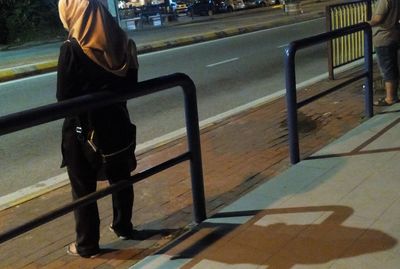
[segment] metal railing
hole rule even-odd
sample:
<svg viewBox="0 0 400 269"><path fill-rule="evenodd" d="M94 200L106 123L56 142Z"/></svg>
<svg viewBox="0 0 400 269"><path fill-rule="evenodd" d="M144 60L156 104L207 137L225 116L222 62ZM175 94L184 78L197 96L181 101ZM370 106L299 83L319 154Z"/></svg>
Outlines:
<svg viewBox="0 0 400 269"><path fill-rule="evenodd" d="M286 87L286 96L288 116L289 147L290 153L290 160L292 164L300 162L299 147L298 124L297 117L297 110L315 100L320 98L364 77L366 78L365 85L365 112L367 117L373 117L373 94L372 89L373 85L372 48L372 33L370 25L367 23L362 23L353 26L347 27L333 31L324 33L307 38L291 42L285 50L285 65ZM298 50L325 42L332 39L358 32L360 31L364 31L364 56L365 60L364 67L364 72L349 79L332 88L322 92L309 98L297 103L295 66L295 55Z"/></svg>
<svg viewBox="0 0 400 269"><path fill-rule="evenodd" d="M360 0L332 5L326 6L326 30L327 32L354 25L370 20L376 0ZM328 67L330 79L334 79L334 69L357 60L363 58L364 46L363 34L360 31L349 35L340 37L329 41L328 44Z"/></svg>
<svg viewBox="0 0 400 269"><path fill-rule="evenodd" d="M100 92L24 111L4 116L0 118L0 136L34 126L64 118L67 116L74 115L96 108L138 97L147 95L171 88L180 86L184 92L185 112L185 117L187 132L188 148L188 152L182 154L124 180L74 201L42 215L19 226L13 228L0 234L0 244L46 223L64 215L72 211L76 208L86 205L160 172L187 160L190 160L190 165L194 218L196 224L206 219L206 213L203 178L198 117L198 113L195 86L193 82L187 75L178 73L171 75L157 78L138 83L134 90L129 90L117 93L109 92Z"/></svg>

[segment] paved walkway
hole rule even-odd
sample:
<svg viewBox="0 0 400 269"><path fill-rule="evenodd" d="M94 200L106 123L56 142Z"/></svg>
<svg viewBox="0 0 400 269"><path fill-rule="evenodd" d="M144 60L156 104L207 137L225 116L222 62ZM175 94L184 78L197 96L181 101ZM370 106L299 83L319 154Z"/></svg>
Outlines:
<svg viewBox="0 0 400 269"><path fill-rule="evenodd" d="M300 252L284 267L276 266L271 268L290 268L297 264L323 263L324 269L333 262L342 263L341 257L351 256L359 263L366 256L374 259L376 255L385 262L396 256L396 234L392 230L398 219L395 210L396 193L394 170L386 174L379 182L372 180L386 168L397 169L396 165L387 161L397 156L394 150L365 154L356 157L324 158L304 162L284 172L289 167L287 143L286 110L284 99L280 98L207 127L201 131L202 154L208 216L214 216L201 226L161 252L160 256L153 256L139 264L145 268L174 268L187 262L184 268L230 268L227 264L234 265L238 268L247 268L241 264L274 265L287 260L275 258L289 254L281 246ZM188 164L184 163L159 174L135 185L134 223L137 228L147 230L151 236L145 241L119 241L107 228L112 215L110 198L99 201L101 216L101 243L104 253L95 259L85 259L68 256L65 251L65 246L74 240L73 219L71 214L65 216L12 240L0 245L0 268L97 268L128 268L171 242L190 229L192 218L192 206ZM303 157L319 150L330 141L359 125L363 112L361 82L350 85L344 90L328 96L301 109L299 113L300 125L301 152ZM4 231L70 201L70 186L65 186L0 212L0 230ZM185 139L180 139L169 143L138 156L139 162L138 172L182 153L186 147ZM363 134L356 138L356 145L350 143L345 149L339 144L319 153L319 155L333 152L348 153L397 117L395 112L374 118L368 126L374 125L373 131L352 131ZM300 92L300 99L333 85L328 81L323 81ZM173 257L172 263L155 266L154 262L166 261L165 257ZM361 242L365 248L361 250L356 240L365 238L369 243ZM383 188L387 185L385 179L391 182L390 188L371 190L372 186ZM326 233L330 235L322 240L318 235ZM380 138L390 140L390 132ZM354 134L342 140L354 140ZM370 268L391 268L385 265ZM354 167L354 172L348 171L346 167ZM353 242L356 249L347 248ZM307 238L307 243L296 238L303 238ZM105 187L105 183L99 183L99 188ZM368 163L373 158L374 166ZM340 252L345 247L349 252ZM313 246L302 248L303 244ZM369 268L361 266L349 268ZM260 240L264 235L267 240ZM222 212L214 215L223 208Z"/></svg>
<svg viewBox="0 0 400 269"><path fill-rule="evenodd" d="M352 130L315 154L261 185L211 217L195 229L156 254L150 256L132 268L194 268L198 269L227 268L253 269L258 268L278 269L301 268L374 268L397 269L400 264L400 177L400 123L400 103L389 109L385 114L378 115Z"/></svg>

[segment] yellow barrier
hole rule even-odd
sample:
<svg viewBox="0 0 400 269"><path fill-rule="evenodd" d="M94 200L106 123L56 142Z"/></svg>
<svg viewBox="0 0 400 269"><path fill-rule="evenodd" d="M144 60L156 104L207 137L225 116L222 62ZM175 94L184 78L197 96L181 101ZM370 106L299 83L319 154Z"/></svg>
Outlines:
<svg viewBox="0 0 400 269"><path fill-rule="evenodd" d="M370 19L372 13L377 0L360 0L341 4L326 6L327 31L330 31L364 22ZM328 42L328 54L329 74L331 79L334 79L334 68L350 63L363 57L364 45L364 36L362 32L358 32L342 37L338 38Z"/></svg>

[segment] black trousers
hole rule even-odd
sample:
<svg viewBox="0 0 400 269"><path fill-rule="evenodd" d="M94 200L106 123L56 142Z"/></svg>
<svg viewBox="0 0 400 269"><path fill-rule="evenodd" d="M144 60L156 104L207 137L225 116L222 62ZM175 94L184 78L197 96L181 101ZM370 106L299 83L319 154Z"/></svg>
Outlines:
<svg viewBox="0 0 400 269"><path fill-rule="evenodd" d="M73 130L65 130L70 128L64 128L62 149L63 153L64 161L67 167L67 171L70 179L73 199L75 200L96 191L97 181L100 167L94 167L87 159L83 153L82 146ZM74 210L76 235L76 242L78 253L82 255L91 255L99 252L99 240L100 234L99 229L100 221L97 203L93 203ZM131 221L134 197L133 187L128 187L112 195L113 217L112 225L115 231L121 234L128 234L133 228ZM130 168L128 160L119 160L121 161L111 163L104 165L104 175L111 185L130 176Z"/></svg>

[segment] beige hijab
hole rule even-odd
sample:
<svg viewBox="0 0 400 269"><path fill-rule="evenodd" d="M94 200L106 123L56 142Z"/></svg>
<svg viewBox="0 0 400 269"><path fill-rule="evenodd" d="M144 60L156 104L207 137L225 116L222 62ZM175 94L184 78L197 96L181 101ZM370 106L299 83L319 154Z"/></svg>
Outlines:
<svg viewBox="0 0 400 269"><path fill-rule="evenodd" d="M59 15L64 27L69 33L69 38L75 38L81 47L84 53L93 61L108 71L120 76L125 76L129 68L138 68L136 47L133 41L128 42L128 39L125 33L118 25L110 14L102 4L97 0L59 0Z"/></svg>

